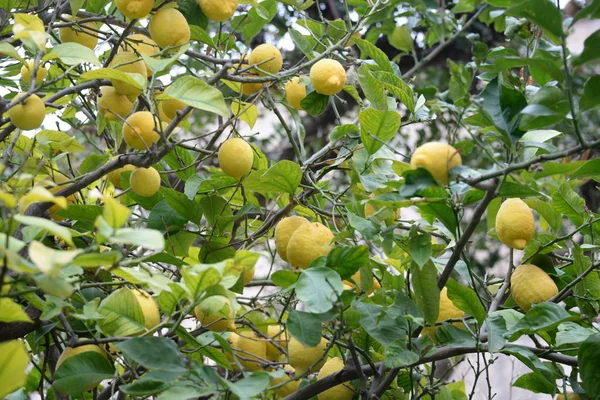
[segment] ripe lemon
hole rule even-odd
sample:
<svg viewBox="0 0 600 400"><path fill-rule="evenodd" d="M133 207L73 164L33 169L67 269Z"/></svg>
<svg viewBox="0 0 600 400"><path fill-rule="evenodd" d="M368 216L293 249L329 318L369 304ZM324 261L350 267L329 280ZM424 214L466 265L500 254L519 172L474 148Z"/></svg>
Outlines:
<svg viewBox="0 0 600 400"><path fill-rule="evenodd" d="M440 292L439 309L439 313L436 322L442 322L451 319L460 319L464 317L465 313L453 304L449 298L447 294L447 289L445 286ZM431 339L435 341L435 333L439 328L439 326L435 326L431 327L423 328L423 332L431 337ZM459 326L462 324L454 322L454 326Z"/></svg>
<svg viewBox="0 0 600 400"><path fill-rule="evenodd" d="M267 336L274 342L284 349L287 347L287 336L282 326L278 325L269 325L267 329ZM267 342L267 359L274 362L278 361L281 355L281 351L271 343Z"/></svg>
<svg viewBox="0 0 600 400"><path fill-rule="evenodd" d="M328 343L326 339L322 338L320 343L316 346L311 348L309 347L305 347L295 339L291 338L288 343L288 352L289 364L295 369L296 373L301 375L310 368L311 373L312 372L320 369L326 361L327 356L325 352ZM315 362L320 361L312 369L311 367Z"/></svg>
<svg viewBox="0 0 600 400"><path fill-rule="evenodd" d="M222 332L227 330L231 331L235 331L235 311L231 305L230 300L222 296L213 296L214 298L218 298L223 300L222 306L216 313L208 315L210 305L206 302L195 307L194 312L195 316L202 325L204 327L211 331L218 332ZM218 300L214 299L212 300L216 302Z"/></svg>
<svg viewBox="0 0 600 400"><path fill-rule="evenodd" d="M12 123L18 128L24 130L30 130L38 128L42 125L45 117L45 106L42 100L36 94L31 94L23 101L15 105L8 110L8 115ZM22 92L21 94L16 95L13 101L15 101L24 96Z"/></svg>
<svg viewBox="0 0 600 400"><path fill-rule="evenodd" d="M122 189L121 184L121 174L124 172L128 171L132 171L136 169L135 165L128 164L123 167L114 170L107 174L107 176L110 182L117 188Z"/></svg>
<svg viewBox="0 0 600 400"><path fill-rule="evenodd" d="M140 306L142 310L144 317L145 322L144 324L147 330L151 330L160 324L160 313L157 305L152 296L148 293L142 290L134 290L132 291Z"/></svg>
<svg viewBox="0 0 600 400"><path fill-rule="evenodd" d="M354 392L350 383L346 382L333 387L317 395L319 400L353 400ZM328 360L319 371L317 379L320 380L330 375L341 371L344 367L344 361L339 357L335 357Z"/></svg>
<svg viewBox="0 0 600 400"><path fill-rule="evenodd" d="M283 63L282 57L280 51L274 46L270 44L262 44L253 49L249 57L249 65L256 65L255 73L262 76L270 74L275 74L281 70Z"/></svg>
<svg viewBox="0 0 600 400"><path fill-rule="evenodd" d="M344 88L346 80L346 74L343 66L338 61L331 59L322 59L317 62L311 67L310 74L311 82L316 92L325 95L334 95L340 92Z"/></svg>
<svg viewBox="0 0 600 400"><path fill-rule="evenodd" d="M269 386L275 386L286 382L283 386L273 389L273 390L280 398L284 398L298 391L300 380L294 380L290 379L296 374L294 368L289 365L284 365L284 371L291 372L292 376L291 378L287 373L281 378L272 378Z"/></svg>
<svg viewBox="0 0 600 400"><path fill-rule="evenodd" d="M157 304L149 293L138 289L134 290L127 288L121 288L114 292L111 296L117 294L126 297L132 296L139 306L144 319L143 326L140 330L129 333L125 336L139 336L151 331L160 324L160 313ZM118 327L114 323L114 310L112 310L109 317L100 320L99 324L102 328L114 332ZM118 310L118 313L130 320L140 322L137 318L135 309L124 305L122 309ZM110 301L110 296L102 301ZM103 304L101 302L101 310Z"/></svg>
<svg viewBox="0 0 600 400"><path fill-rule="evenodd" d="M166 117L166 122L169 122L175 118L177 111L183 110L187 105L181 101L174 99L160 101L158 105L162 116Z"/></svg>
<svg viewBox="0 0 600 400"><path fill-rule="evenodd" d="M150 197L157 193L160 188L161 180L159 172L153 167L147 168L138 168L133 171L130 176L130 185L133 192L142 197Z"/></svg>
<svg viewBox="0 0 600 400"><path fill-rule="evenodd" d="M198 0L199 5L203 13L210 19L214 21L221 22L225 21L231 18L235 12L238 4L238 0Z"/></svg>
<svg viewBox="0 0 600 400"><path fill-rule="evenodd" d="M126 37L120 46L120 51L127 51L135 53L137 56L141 56L143 54L148 56L152 56L159 52L160 50L159 46L150 38L145 35L141 34L133 34ZM149 78L152 74L152 71L147 67L147 75Z"/></svg>
<svg viewBox="0 0 600 400"><path fill-rule="evenodd" d="M451 169L463 163L460 154L451 146L444 143L434 142L430 142L424 144L416 149L411 158L410 166L414 169L421 167L427 169L439 184L448 185L448 174Z"/></svg>
<svg viewBox="0 0 600 400"><path fill-rule="evenodd" d="M252 148L247 142L240 138L233 138L225 141L219 149L218 156L219 164L224 173L238 180L238 181L245 175L250 172L253 162L254 157Z"/></svg>
<svg viewBox="0 0 600 400"><path fill-rule="evenodd" d="M235 354L239 361L246 370L255 371L262 369L262 363L264 363L266 359L266 340L260 337L253 331L244 331L237 334L232 333L230 337L232 339L231 344L234 349Z"/></svg>
<svg viewBox="0 0 600 400"><path fill-rule="evenodd" d="M288 261L287 256L287 248L290 238L296 229L301 225L309 222L306 218L298 216L290 216L282 219L278 224L275 230L275 243L277 252L283 261Z"/></svg>
<svg viewBox="0 0 600 400"><path fill-rule="evenodd" d="M501 242L512 248L522 250L533 237L535 232L535 226L533 214L527 204L520 199L515 198L505 200L500 207L496 216L496 233Z"/></svg>
<svg viewBox="0 0 600 400"><path fill-rule="evenodd" d="M356 286L355 290L357 293L360 292L360 271L357 271L353 276L352 274L352 279L356 282ZM372 289L367 293L372 295L373 291L377 290L381 288L381 286L375 277L373 280ZM347 280L344 280L343 283L349 288L351 288L355 286L353 283Z"/></svg>
<svg viewBox="0 0 600 400"><path fill-rule="evenodd" d="M22 67L20 71L21 77L21 81L27 84L31 83L31 78L34 66L34 60L28 60ZM48 70L40 64L38 67L36 74L35 79L36 84L38 85L45 79L48 74Z"/></svg>
<svg viewBox="0 0 600 400"><path fill-rule="evenodd" d="M107 119L113 121L118 121L124 119L132 110L134 105L127 96L119 93L111 86L104 86L100 88L100 94L97 98L98 112Z"/></svg>
<svg viewBox="0 0 600 400"><path fill-rule="evenodd" d="M157 126L153 114L147 111L140 111L132 114L128 117L123 125L122 131L124 140L128 145L137 150L146 150L159 141L160 137L157 131Z"/></svg>
<svg viewBox="0 0 600 400"><path fill-rule="evenodd" d="M537 303L544 302L558 294L558 288L550 276L540 268L532 264L522 264L516 268L511 277L511 293L513 298L520 308L527 312L529 311L533 303Z"/></svg>
<svg viewBox="0 0 600 400"><path fill-rule="evenodd" d="M147 71L145 63L133 52L121 52L116 54L111 63L110 68L127 73L135 73L141 75L145 81L147 78ZM114 79L111 80L114 89L120 94L128 96L138 96L142 91L138 88L130 84Z"/></svg>
<svg viewBox="0 0 600 400"><path fill-rule="evenodd" d="M263 83L259 82L242 82L241 85L241 91L244 95L249 96L260 91L263 87ZM248 74L243 74L240 76L245 77L258 77L258 75Z"/></svg>
<svg viewBox="0 0 600 400"><path fill-rule="evenodd" d="M330 229L318 222L303 224L296 229L290 238L287 248L287 254L288 262L294 267L298 267L305 269L316 259L321 256L326 256L334 245L331 242L334 236Z"/></svg>
<svg viewBox="0 0 600 400"><path fill-rule="evenodd" d="M190 32L190 28L183 14L174 8L166 8L162 7L151 19L148 28L152 39L157 43L159 47L163 48L182 45L189 42L191 34Z"/></svg>
<svg viewBox="0 0 600 400"><path fill-rule="evenodd" d="M154 5L154 0L115 0L115 4L118 10L126 17L132 19L140 19L145 17L149 14L152 9Z"/></svg>
<svg viewBox="0 0 600 400"><path fill-rule="evenodd" d="M300 103L302 99L306 98L306 86L299 83L299 77L294 77L289 81L285 85L286 98L287 102L293 107L298 110L304 110Z"/></svg>
<svg viewBox="0 0 600 400"><path fill-rule="evenodd" d="M63 363L70 358L83 353L90 352L94 352L100 354L108 360L107 354L100 346L91 344L93 345L85 345L73 348L71 347L66 347L58 359L56 365L57 371ZM95 388L99 384L94 384L84 389L85 392L89 391Z"/></svg>
<svg viewBox="0 0 600 400"><path fill-rule="evenodd" d="M91 21L90 22L80 23L67 27L59 28L59 36L61 43L66 43L71 42L80 44L93 50L98 42L97 32L98 28L95 22ZM65 17L70 21L76 22L79 18L71 16Z"/></svg>

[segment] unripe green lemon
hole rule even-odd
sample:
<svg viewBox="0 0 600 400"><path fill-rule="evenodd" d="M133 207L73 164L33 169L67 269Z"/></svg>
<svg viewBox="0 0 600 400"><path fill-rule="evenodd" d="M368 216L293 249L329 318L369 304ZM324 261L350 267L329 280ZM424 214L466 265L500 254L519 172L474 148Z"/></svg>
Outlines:
<svg viewBox="0 0 600 400"><path fill-rule="evenodd" d="M107 119L113 121L119 121L127 117L132 110L134 105L128 97L117 92L113 87L107 86L100 87L100 94L97 98L98 112Z"/></svg>
<svg viewBox="0 0 600 400"><path fill-rule="evenodd" d="M346 75L344 67L337 61L332 59L322 59L317 62L311 67L310 74L311 82L316 92L325 95L334 95L340 92L344 88L346 80Z"/></svg>
<svg viewBox="0 0 600 400"><path fill-rule="evenodd" d="M8 112L8 115L12 123L18 128L24 130L30 130L38 128L41 126L45 118L45 106L42 100L36 94L31 94L23 101L10 108ZM25 95L22 93L15 96L14 101Z"/></svg>
<svg viewBox="0 0 600 400"><path fill-rule="evenodd" d="M249 65L256 65L255 73L259 75L275 74L281 70L283 63L282 57L280 51L274 46L270 44L262 44L253 49L249 57Z"/></svg>
<svg viewBox="0 0 600 400"><path fill-rule="evenodd" d="M295 230L301 225L309 222L306 218L298 216L290 216L282 219L278 224L275 230L275 243L277 252L280 256L282 260L287 261L287 247L290 239Z"/></svg>
<svg viewBox="0 0 600 400"><path fill-rule="evenodd" d="M300 103L306 96L306 86L299 83L299 77L295 77L288 81L285 86L286 99L291 106L298 110L304 110Z"/></svg>
<svg viewBox="0 0 600 400"><path fill-rule="evenodd" d="M352 400L354 395L354 391L350 382L345 382L318 394L318 400ZM339 357L334 357L327 361L320 370L317 379L320 380L330 375L341 371L344 367L344 361Z"/></svg>
<svg viewBox="0 0 600 400"><path fill-rule="evenodd" d="M151 19L148 28L152 39L162 48L182 45L189 42L191 34L189 25L182 13L175 9L164 7L157 11Z"/></svg>
<svg viewBox="0 0 600 400"><path fill-rule="evenodd" d="M235 178L239 181L244 176L249 173L253 164L253 151L251 147L247 142L240 138L233 138L225 141L219 149L218 156L219 164L224 173Z"/></svg>
<svg viewBox="0 0 600 400"><path fill-rule="evenodd" d="M21 76L21 81L27 84L29 84L31 80L32 75L34 66L34 60L28 60L22 67L20 72ZM37 72L35 77L35 81L38 86L45 78L48 74L48 70L40 64L38 67Z"/></svg>
<svg viewBox="0 0 600 400"><path fill-rule="evenodd" d="M115 4L121 14L128 18L133 19L140 19L145 17L149 14L152 9L154 5L154 0L115 0Z"/></svg>
<svg viewBox="0 0 600 400"><path fill-rule="evenodd" d="M535 226L533 214L527 204L520 199L516 198L512 198L506 200L500 207L496 216L496 233L501 242L512 248L522 250L533 237L535 232Z"/></svg>
<svg viewBox="0 0 600 400"><path fill-rule="evenodd" d="M296 229L289 240L286 252L287 258L291 266L307 269L314 260L321 256L326 256L333 246L332 241L334 236L330 229L318 222L303 224Z"/></svg>
<svg viewBox="0 0 600 400"><path fill-rule="evenodd" d="M132 52L119 52L114 57L110 65L110 68L127 73L135 73L141 75L145 81L147 78L147 69L145 64L142 59ZM111 80L114 89L120 94L128 96L137 96L141 94L142 90L130 84L114 79Z"/></svg>
<svg viewBox="0 0 600 400"><path fill-rule="evenodd" d="M203 13L210 19L214 21L221 22L225 21L231 18L235 12L238 4L238 0L198 0L199 5Z"/></svg>
<svg viewBox="0 0 600 400"><path fill-rule="evenodd" d="M411 158L410 166L414 169L421 167L427 169L439 184L447 185L449 180L448 174L451 169L462 164L462 160L460 154L451 146L445 143L434 142L430 142L424 144L416 149Z"/></svg>
<svg viewBox="0 0 600 400"><path fill-rule="evenodd" d="M142 197L150 197L157 193L160 188L161 182L160 175L158 171L152 167L147 168L138 168L131 173L130 178L130 185L133 192Z"/></svg>
<svg viewBox="0 0 600 400"><path fill-rule="evenodd" d="M147 111L140 111L132 114L127 118L123 125L122 131L124 140L128 145L137 150L144 150L149 149L152 145L160 140L160 136L157 130L156 122L152 113Z"/></svg>
<svg viewBox="0 0 600 400"><path fill-rule="evenodd" d="M513 298L520 308L527 312L529 311L533 303L540 303L548 300L558 294L558 288L550 276L540 268L532 264L522 264L515 269L511 277L511 293Z"/></svg>

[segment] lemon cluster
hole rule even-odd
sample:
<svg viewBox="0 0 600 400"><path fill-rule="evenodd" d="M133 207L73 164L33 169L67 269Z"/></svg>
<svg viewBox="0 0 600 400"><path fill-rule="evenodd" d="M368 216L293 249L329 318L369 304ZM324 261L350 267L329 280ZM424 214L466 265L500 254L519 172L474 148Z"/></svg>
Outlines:
<svg viewBox="0 0 600 400"><path fill-rule="evenodd" d="M288 262L293 267L298 267L304 269L308 268L313 261L322 256L326 256L333 246L334 235L329 228L318 222L310 222L305 218L297 216L293 216L282 219L278 224L275 231L275 242L278 253L283 260Z"/></svg>

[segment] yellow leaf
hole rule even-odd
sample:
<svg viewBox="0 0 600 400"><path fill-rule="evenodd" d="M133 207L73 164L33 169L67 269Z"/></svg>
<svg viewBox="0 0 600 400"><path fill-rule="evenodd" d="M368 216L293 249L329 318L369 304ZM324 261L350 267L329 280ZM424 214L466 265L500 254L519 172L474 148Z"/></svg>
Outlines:
<svg viewBox="0 0 600 400"><path fill-rule="evenodd" d="M39 241L32 241L29 247L29 257L36 266L46 275L52 278L56 277L61 269L72 261L80 252L79 250L68 251L66 250L57 250L47 247Z"/></svg>
<svg viewBox="0 0 600 400"><path fill-rule="evenodd" d="M27 378L26 369L29 359L24 343L20 340L7 341L9 342L0 343L0 383L0 398L3 398L7 395L24 386Z"/></svg>
<svg viewBox="0 0 600 400"><path fill-rule="evenodd" d="M107 223L113 228L119 228L123 227L126 223L130 215L130 209L123 205L113 198L108 196L103 196L102 199L104 203L103 216Z"/></svg>
<svg viewBox="0 0 600 400"><path fill-rule="evenodd" d="M39 202L51 202L57 205L62 208L67 208L67 201L65 197L61 196L56 197L53 193L43 187L39 186L34 186L27 194L19 199L19 206L22 211L26 210L28 206L34 203Z"/></svg>
<svg viewBox="0 0 600 400"><path fill-rule="evenodd" d="M3 191L0 191L0 205L1 205L7 208L14 208L16 205L16 201L15 197L11 194L7 193Z"/></svg>
<svg viewBox="0 0 600 400"><path fill-rule="evenodd" d="M25 312L20 305L8 298L0 298L0 322L6 323L19 322L23 322L34 323L30 318Z"/></svg>
<svg viewBox="0 0 600 400"><path fill-rule="evenodd" d="M233 114L241 120L247 123L251 128L255 125L258 115L258 110L256 106L252 104L235 100L231 104L231 109Z"/></svg>
<svg viewBox="0 0 600 400"><path fill-rule="evenodd" d="M21 14L14 14L15 23L13 27L14 39L16 40L31 39L39 49L45 49L46 35L43 21L36 15Z"/></svg>

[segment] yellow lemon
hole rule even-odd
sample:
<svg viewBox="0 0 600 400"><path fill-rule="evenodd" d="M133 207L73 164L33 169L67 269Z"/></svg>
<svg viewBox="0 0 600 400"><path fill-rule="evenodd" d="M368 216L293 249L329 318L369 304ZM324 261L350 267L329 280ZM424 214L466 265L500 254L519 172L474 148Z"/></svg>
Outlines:
<svg viewBox="0 0 600 400"><path fill-rule="evenodd" d="M535 227L533 214L527 204L520 199L515 198L505 200L500 207L496 216L496 233L501 242L512 248L522 250L533 237L535 232Z"/></svg>
<svg viewBox="0 0 600 400"><path fill-rule="evenodd" d="M285 87L286 99L289 104L293 107L298 110L304 110L300 103L306 96L306 86L299 83L299 77L294 77L286 83Z"/></svg>
<svg viewBox="0 0 600 400"><path fill-rule="evenodd" d="M284 349L287 347L286 333L281 325L269 325L267 329L267 336L274 342ZM278 361L282 352L275 346L271 343L267 342L267 359L274 362Z"/></svg>
<svg viewBox="0 0 600 400"><path fill-rule="evenodd" d="M318 222L303 224L296 229L290 238L287 248L287 254L288 262L294 267L298 267L305 269L316 259L321 256L326 256L334 245L331 242L334 236L330 229Z"/></svg>
<svg viewBox="0 0 600 400"><path fill-rule="evenodd" d="M235 341L231 343L235 353L239 361L246 370L255 371L262 369L262 365L266 359L266 339L259 337L254 331L244 331L235 335Z"/></svg>
<svg viewBox="0 0 600 400"><path fill-rule="evenodd" d="M319 400L352 400L354 395L354 391L350 382L345 382L329 389L317 395ZM338 357L335 357L328 360L319 371L317 379L320 380L330 375L341 371L344 367L344 363L342 359Z"/></svg>
<svg viewBox="0 0 600 400"><path fill-rule="evenodd" d="M238 181L244 176L249 173L253 164L253 159L254 157L252 148L247 142L240 138L233 138L225 141L219 148L218 157L220 167L224 173L238 180Z"/></svg>
<svg viewBox="0 0 600 400"><path fill-rule="evenodd" d="M195 307L194 312L195 316L202 325L204 327L211 331L218 332L222 332L227 330L231 331L235 331L235 312L228 298L223 298L223 305L220 310L216 313L209 315L209 304L206 302ZM215 297L223 297L221 296L212 296Z"/></svg>
<svg viewBox="0 0 600 400"><path fill-rule="evenodd" d="M275 386L281 384L285 382L283 386L273 389L273 390L280 398L284 398L296 392L297 392L300 382L300 380L292 380L293 376L295 372L294 368L289 365L284 365L284 371L291 372L292 376L291 378L286 372L283 377L279 378L272 378L269 386Z"/></svg>
<svg viewBox="0 0 600 400"><path fill-rule="evenodd" d="M45 118L45 106L42 100L36 94L31 94L23 101L11 107L8 112L9 120L18 128L24 130L30 130L38 128L41 126ZM14 97L13 102L24 96L22 93Z"/></svg>
<svg viewBox="0 0 600 400"><path fill-rule="evenodd" d="M287 261L287 248L290 238L295 230L301 225L309 222L306 218L298 216L290 216L282 219L278 224L275 230L275 243L277 252L280 256L282 260Z"/></svg>
<svg viewBox="0 0 600 400"><path fill-rule="evenodd" d="M533 303L539 303L547 301L558 293L558 288L550 276L540 268L532 264L522 264L516 268L511 277L511 293L513 298L520 308L527 312L529 311Z"/></svg>
<svg viewBox="0 0 600 400"><path fill-rule="evenodd" d="M214 21L221 22L225 21L231 18L235 12L238 4L238 0L198 0L199 5L203 13L210 19Z"/></svg>
<svg viewBox="0 0 600 400"><path fill-rule="evenodd" d="M133 171L137 168L134 165L128 164L123 167L114 170L107 174L107 176L110 182L117 188L122 189L121 184L121 174L124 172L129 171Z"/></svg>
<svg viewBox="0 0 600 400"><path fill-rule="evenodd" d="M59 357L56 364L57 371L63 363L70 358L83 353L90 352L94 352L100 354L108 360L108 355L100 346L96 345L85 345L73 348L71 347L66 347ZM91 390L95 388L99 384L93 384L83 390L86 392Z"/></svg>
<svg viewBox="0 0 600 400"><path fill-rule="evenodd" d="M360 271L357 271L353 276L352 274L352 279L356 282L356 286L355 290L357 293L360 292ZM369 294L374 293L372 292L381 288L381 286L375 277L373 280L372 289L367 293ZM352 282L345 280L342 282L349 288L351 288L355 286Z"/></svg>
<svg viewBox="0 0 600 400"><path fill-rule="evenodd" d="M455 148L445 143L434 142L430 142L424 144L416 149L411 158L410 164L412 169L416 169L420 167L427 169L439 184L448 185L448 174L451 169L463 163L460 155Z"/></svg>
<svg viewBox="0 0 600 400"><path fill-rule="evenodd" d="M34 60L28 60L22 67L20 72L21 76L21 81L27 84L31 83L30 82L34 66ZM36 74L35 79L36 84L39 85L45 78L48 74L48 70L40 64L37 70Z"/></svg>
<svg viewBox="0 0 600 400"><path fill-rule="evenodd" d="M343 66L338 61L331 59L322 59L317 62L311 67L310 74L311 82L316 92L325 95L334 95L340 92L344 88L346 80L346 74Z"/></svg>
<svg viewBox="0 0 600 400"><path fill-rule="evenodd" d="M249 65L256 65L255 72L256 74L261 75L275 74L281 70L283 63L282 57L280 51L274 46L270 44L262 44L253 49L249 57Z"/></svg>
<svg viewBox="0 0 600 400"><path fill-rule="evenodd" d="M147 111L140 111L132 114L127 118L123 125L122 131L124 140L128 145L137 150L148 150L153 144L158 142L160 138L157 128L156 122L153 114Z"/></svg>
<svg viewBox="0 0 600 400"><path fill-rule="evenodd" d="M162 7L151 19L148 28L152 39L162 48L182 45L189 42L191 34L189 25L182 13L173 8L166 8Z"/></svg>
<svg viewBox="0 0 600 400"><path fill-rule="evenodd" d="M154 0L115 0L115 4L118 10L126 17L132 19L140 19L145 17L149 14L152 9L154 5Z"/></svg>
<svg viewBox="0 0 600 400"><path fill-rule="evenodd" d="M145 322L144 324L147 330L151 330L160 324L160 313L157 305L155 301L152 296L148 293L142 290L137 289L132 291L140 306L142 310L144 317Z"/></svg>
<svg viewBox="0 0 600 400"><path fill-rule="evenodd" d="M147 168L138 168L133 171L130 176L130 185L133 192L142 197L150 197L157 193L160 188L161 180L159 172L153 167Z"/></svg>
<svg viewBox="0 0 600 400"><path fill-rule="evenodd" d="M174 99L160 101L158 106L159 106L162 116L166 117L166 121L169 122L175 118L177 114L177 111L183 110L187 105L181 101Z"/></svg>
<svg viewBox="0 0 600 400"><path fill-rule="evenodd" d="M439 313L436 322L442 322L451 319L460 319L464 317L464 312L454 305L447 295L447 288L445 287L440 291L439 309ZM431 337L431 339L435 341L435 333L439 328L439 326L424 328L423 332ZM460 323L454 323L455 326L460 326Z"/></svg>
<svg viewBox="0 0 600 400"><path fill-rule="evenodd" d="M78 23L68 27L59 28L59 36L61 43L66 43L71 42L80 44L93 50L98 42L97 32L98 28L95 22L91 21L90 22ZM67 16L68 21L76 22L79 18L71 16Z"/></svg>
<svg viewBox="0 0 600 400"><path fill-rule="evenodd" d="M147 71L146 66L142 59L132 52L121 52L116 54L111 63L110 68L127 73L135 73L141 75L145 81L147 78ZM111 81L115 90L122 95L131 96L138 96L142 91L142 90L130 84L114 79L111 80Z"/></svg>
<svg viewBox="0 0 600 400"><path fill-rule="evenodd" d="M127 116L132 110L134 105L132 101L126 96L117 92L113 87L107 86L100 87L100 94L97 98L98 112L107 119L113 121L119 121L127 117Z"/></svg>
<svg viewBox="0 0 600 400"><path fill-rule="evenodd" d="M289 363L295 370L297 374L301 375L310 368L310 372L312 372L320 369L326 361L327 357L326 351L328 343L326 339L322 338L320 343L314 347L304 347L300 342L293 338L291 338L288 343L288 353ZM317 364L313 366L316 362Z"/></svg>
<svg viewBox="0 0 600 400"><path fill-rule="evenodd" d="M249 96L260 91L263 87L263 83L259 82L242 82L240 86L241 86L241 91L244 95ZM248 74L243 74L240 76L245 77L258 77L258 75Z"/></svg>
<svg viewBox="0 0 600 400"><path fill-rule="evenodd" d="M120 46L120 51L127 51L135 53L137 56L141 56L143 54L148 56L152 56L158 53L160 50L159 46L150 38L148 36L141 34L133 34L126 37ZM152 71L147 67L147 75L148 77L152 75Z"/></svg>

